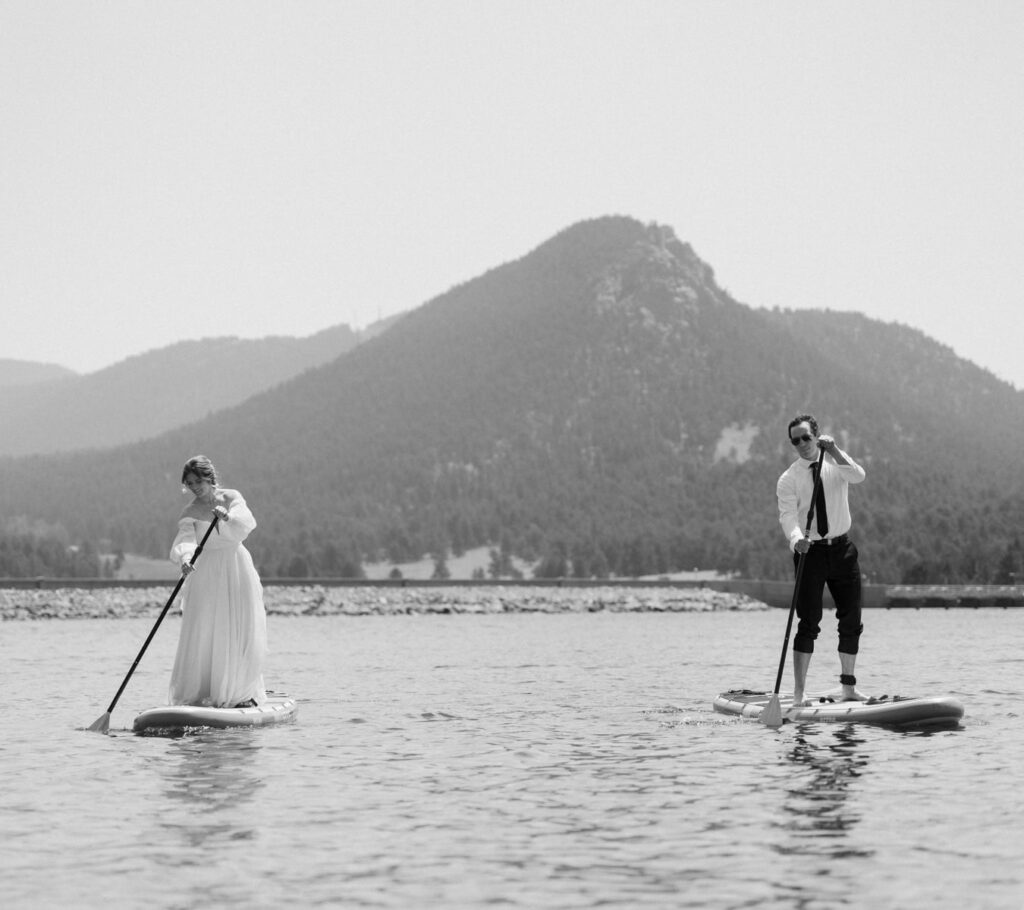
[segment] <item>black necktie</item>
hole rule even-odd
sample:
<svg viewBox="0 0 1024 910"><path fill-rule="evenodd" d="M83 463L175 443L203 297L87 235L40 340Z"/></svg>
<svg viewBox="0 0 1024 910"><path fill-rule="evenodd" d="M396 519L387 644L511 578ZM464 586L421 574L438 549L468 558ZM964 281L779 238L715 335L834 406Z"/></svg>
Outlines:
<svg viewBox="0 0 1024 910"><path fill-rule="evenodd" d="M811 464L812 479L816 486L816 494L814 502L814 507L817 530L820 537L823 538L827 537L828 531L828 520L825 499L824 483L817 483L819 465L818 461Z"/></svg>

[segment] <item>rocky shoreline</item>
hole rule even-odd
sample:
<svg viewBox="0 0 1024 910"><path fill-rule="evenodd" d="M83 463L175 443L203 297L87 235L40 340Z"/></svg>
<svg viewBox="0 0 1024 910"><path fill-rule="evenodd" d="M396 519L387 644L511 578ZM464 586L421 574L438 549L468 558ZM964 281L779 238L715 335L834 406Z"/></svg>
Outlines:
<svg viewBox="0 0 1024 910"><path fill-rule="evenodd" d="M263 594L269 616L297 616L447 614L759 611L770 607L746 595L703 588L541 587L428 587L290 586L267 586ZM0 621L58 619L108 619L157 617L168 599L170 588L156 586L133 588L104 588L0 589ZM170 613L179 611L176 603Z"/></svg>

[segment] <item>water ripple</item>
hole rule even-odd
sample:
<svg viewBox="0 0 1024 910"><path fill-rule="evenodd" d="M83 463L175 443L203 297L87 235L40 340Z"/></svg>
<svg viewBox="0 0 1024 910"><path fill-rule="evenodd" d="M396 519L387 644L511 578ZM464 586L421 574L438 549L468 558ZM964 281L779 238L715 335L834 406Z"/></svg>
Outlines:
<svg viewBox="0 0 1024 910"><path fill-rule="evenodd" d="M1024 743L1017 706L1022 692L1004 677L1024 645L1024 611L946 611L927 618L894 612L868 614L870 638L857 673L886 691L934 691L940 665L969 708L959 730L901 732L848 725L787 725L777 730L711 712L712 696L735 685L764 685L778 663L778 614L623 614L295 619L274 623L273 685L302 699L295 725L247 731L203 731L180 737L137 737L127 731L133 712L160 701L174 641L155 641L104 738L81 730L96 716L146 629L143 623L60 623L41 638L23 623L5 627L0 659L20 655L0 761L10 784L0 792L6 906L136 907L141 894L152 909L310 907L385 908L784 908L788 910L981 906L1000 910L1024 906L1019 820L1024 812L1024 773L1012 758ZM959 643L972 636L986 643L985 663L959 664ZM78 668L77 694L44 700L71 666ZM835 655L820 654L811 672L831 677Z"/></svg>

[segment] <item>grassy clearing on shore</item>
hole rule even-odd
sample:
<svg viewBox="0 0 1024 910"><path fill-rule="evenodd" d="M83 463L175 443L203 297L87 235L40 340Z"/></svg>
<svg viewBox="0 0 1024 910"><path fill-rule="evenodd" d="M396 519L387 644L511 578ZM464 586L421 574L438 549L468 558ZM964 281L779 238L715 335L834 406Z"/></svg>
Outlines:
<svg viewBox="0 0 1024 910"><path fill-rule="evenodd" d="M126 554L121 569L117 571L115 578L126 580L175 580L180 572L169 560L152 559L132 554ZM408 580L431 580L435 571L435 561L429 557L414 561L399 563L388 561L364 564L364 575L369 580L386 580L396 568L401 573L401 577ZM445 560L449 578L459 580L469 580L475 577L474 573L483 573L484 577L489 577L491 547L477 547L459 556L452 556ZM715 580L727 577L713 570L695 570L673 573L662 576L649 576L640 580ZM526 579L533 578L532 565L525 561L513 558L513 563Z"/></svg>

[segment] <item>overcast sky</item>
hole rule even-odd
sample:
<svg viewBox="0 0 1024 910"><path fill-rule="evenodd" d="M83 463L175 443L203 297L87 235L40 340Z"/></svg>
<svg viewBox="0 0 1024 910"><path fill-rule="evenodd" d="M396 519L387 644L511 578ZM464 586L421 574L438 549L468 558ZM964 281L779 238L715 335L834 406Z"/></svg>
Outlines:
<svg viewBox="0 0 1024 910"><path fill-rule="evenodd" d="M0 357L53 362L85 373L178 340L211 336L305 335L341 323L359 326L412 307L529 250L579 220L615 213L669 225L713 267L720 284L749 306L851 310L917 328L1023 389L1021 255L1024 232L1024 4L1013 0L739 2L672 0L337 0L333 2L0 0Z"/></svg>

